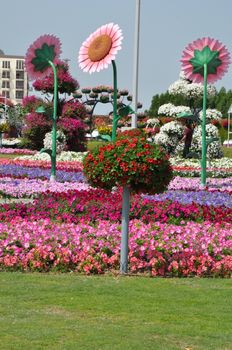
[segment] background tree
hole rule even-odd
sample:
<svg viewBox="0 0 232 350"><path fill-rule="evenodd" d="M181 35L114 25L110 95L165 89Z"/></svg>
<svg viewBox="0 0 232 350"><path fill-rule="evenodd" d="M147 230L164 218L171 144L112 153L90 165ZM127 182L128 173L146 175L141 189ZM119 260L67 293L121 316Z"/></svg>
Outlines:
<svg viewBox="0 0 232 350"><path fill-rule="evenodd" d="M88 124L90 134L94 130L95 126L95 117L94 112L96 107L99 103L104 104L111 104L109 111L109 117L112 113L113 101L113 88L109 86L105 85L99 85L101 86L83 88L79 91L72 95L76 99L81 102L88 107L88 118L86 121ZM131 104L132 100L132 97L126 89L120 90L118 88L117 97L117 108L119 109L126 106ZM142 105L139 101L137 108L142 108Z"/></svg>

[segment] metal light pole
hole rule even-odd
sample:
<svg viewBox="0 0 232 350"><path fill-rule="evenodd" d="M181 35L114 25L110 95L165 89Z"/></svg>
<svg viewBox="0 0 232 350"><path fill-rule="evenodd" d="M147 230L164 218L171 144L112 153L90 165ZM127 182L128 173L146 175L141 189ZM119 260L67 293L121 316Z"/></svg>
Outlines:
<svg viewBox="0 0 232 350"><path fill-rule="evenodd" d="M138 74L139 54L139 42L140 22L140 0L134 0L136 1L135 22L135 27L134 48L134 61L133 74L133 78L132 97L133 95L132 103L132 107L134 111L134 115L132 115L132 120L131 127L136 129L137 125L137 113L138 93Z"/></svg>
<svg viewBox="0 0 232 350"><path fill-rule="evenodd" d="M228 128L227 143L227 147L229 147L230 143L229 145L230 138L230 134L232 134L232 131L230 131L230 125L232 110L232 105L231 105L228 111Z"/></svg>

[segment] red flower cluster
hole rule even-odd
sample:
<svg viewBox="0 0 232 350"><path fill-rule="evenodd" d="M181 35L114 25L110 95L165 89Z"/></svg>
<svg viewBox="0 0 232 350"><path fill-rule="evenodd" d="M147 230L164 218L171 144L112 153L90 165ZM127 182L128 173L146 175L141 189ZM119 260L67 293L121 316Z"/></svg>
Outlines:
<svg viewBox="0 0 232 350"><path fill-rule="evenodd" d="M118 133L117 138L119 140L124 139L133 138L144 137L145 135L144 131L142 129L134 128L135 129L128 130L121 132Z"/></svg>
<svg viewBox="0 0 232 350"><path fill-rule="evenodd" d="M30 113L34 111L40 104L41 106L42 101L41 99L36 97L37 96L31 95L33 96L27 96L23 98L22 103L22 107L24 108L25 112L26 113Z"/></svg>
<svg viewBox="0 0 232 350"><path fill-rule="evenodd" d="M62 110L62 116L76 119L79 118L83 119L86 117L87 113L87 111L83 103L82 103L78 101L69 101L65 103Z"/></svg>
<svg viewBox="0 0 232 350"><path fill-rule="evenodd" d="M131 190L135 192L154 193L159 193L164 191L172 178L172 170L167 156L159 146L147 142L145 138L141 137L137 138L133 138L119 139L115 142L94 150L85 157L83 163L84 169L84 173L87 178L89 183L95 187L101 187L109 190L116 186L129 186Z"/></svg>
<svg viewBox="0 0 232 350"><path fill-rule="evenodd" d="M61 93L65 93L70 94L74 92L75 92L75 90L79 88L79 83L74 79L73 79L68 70L68 65L63 62L60 62L57 66L58 91ZM53 93L54 89L54 76L52 72L51 74L47 76L42 79L37 79L33 84L33 86L37 91L41 91L45 93Z"/></svg>
<svg viewBox="0 0 232 350"><path fill-rule="evenodd" d="M77 151L86 151L86 142L85 131L86 125L80 120L72 118L65 117L60 119L57 124L58 128L62 130L65 134L68 148L68 150Z"/></svg>

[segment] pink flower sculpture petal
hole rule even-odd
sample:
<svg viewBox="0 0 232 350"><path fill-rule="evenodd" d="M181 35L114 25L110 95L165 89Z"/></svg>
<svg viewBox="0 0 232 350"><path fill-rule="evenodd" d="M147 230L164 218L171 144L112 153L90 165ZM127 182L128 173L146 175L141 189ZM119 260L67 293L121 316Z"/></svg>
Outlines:
<svg viewBox="0 0 232 350"><path fill-rule="evenodd" d="M117 53L121 48L121 43L123 38L121 30L118 25L113 23L110 23L102 26L89 36L85 42L81 46L78 59L80 68L85 72L91 73L96 71L98 72L103 69L108 67L112 60L114 60Z"/></svg>
<svg viewBox="0 0 232 350"><path fill-rule="evenodd" d="M222 78L224 74L228 71L228 67L231 61L230 58L230 54L226 47L222 43L215 39L206 37L194 41L185 48L183 52L181 61L182 65L182 69L186 78L198 83L203 82L204 80L204 76L198 72L194 72L194 67L193 62L196 57L196 51L201 54L201 53L205 48L209 48L209 51L213 53L217 56L217 67L215 68L215 72L209 72L207 76L207 80L209 83L213 83L218 80Z"/></svg>
<svg viewBox="0 0 232 350"><path fill-rule="evenodd" d="M59 62L59 56L61 52L61 44L59 39L53 35L46 34L46 35L41 36L28 48L25 59L25 64L27 72L30 78L33 79L41 78L51 73L52 69L48 62L51 61L55 64Z"/></svg>

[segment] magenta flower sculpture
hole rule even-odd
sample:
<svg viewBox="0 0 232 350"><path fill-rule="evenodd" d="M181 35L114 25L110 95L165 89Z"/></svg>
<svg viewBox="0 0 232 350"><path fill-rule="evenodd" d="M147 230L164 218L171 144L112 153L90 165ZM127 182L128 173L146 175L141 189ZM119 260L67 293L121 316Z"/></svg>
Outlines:
<svg viewBox="0 0 232 350"><path fill-rule="evenodd" d="M206 184L206 160L207 144L215 140L206 140L206 113L207 91L207 82L213 83L219 79L221 79L228 70L230 62L230 53L224 45L215 39L205 37L191 43L184 49L181 60L182 66L182 70L185 74L186 78L198 83L203 82L204 86L203 103L202 133L202 148L201 171L201 182L204 187Z"/></svg>
<svg viewBox="0 0 232 350"><path fill-rule="evenodd" d="M114 76L113 75L114 83L113 108L113 118L112 137L112 141L115 141L116 135L117 123L120 118L117 114L117 73L115 61L115 57L117 53L121 48L121 43L123 38L121 30L118 25L113 23L110 23L102 26L89 36L86 41L84 41L79 51L79 55L78 59L80 68L85 72L91 73L96 71L98 72L103 69L108 67L109 64L112 63Z"/></svg>
<svg viewBox="0 0 232 350"><path fill-rule="evenodd" d="M55 181L56 175L56 132L57 110L58 89L57 72L57 65L59 62L59 56L61 52L61 45L60 40L56 37L52 35L43 35L38 38L29 48L26 54L25 60L25 64L29 77L33 79L42 78L48 75L53 71L54 79L54 85L53 111L52 122L53 120L52 129L52 151L45 149L40 150L49 154L51 158L51 181ZM37 111L39 114L45 112L42 105L42 108L38 108Z"/></svg>
<svg viewBox="0 0 232 350"><path fill-rule="evenodd" d="M186 77L194 82L204 82L204 64L208 65L207 66L207 82L212 83L222 78L227 71L230 63L230 56L229 52L225 46L217 40L208 37L204 37L206 38L199 39L190 44L184 49L181 60L182 64L182 69Z"/></svg>
<svg viewBox="0 0 232 350"><path fill-rule="evenodd" d="M51 73L52 69L51 64L50 66L49 61L56 65L58 63L61 50L61 44L59 39L53 35L43 35L38 38L29 48L26 54L25 60L25 64L27 72L30 78L33 79L41 78Z"/></svg>

